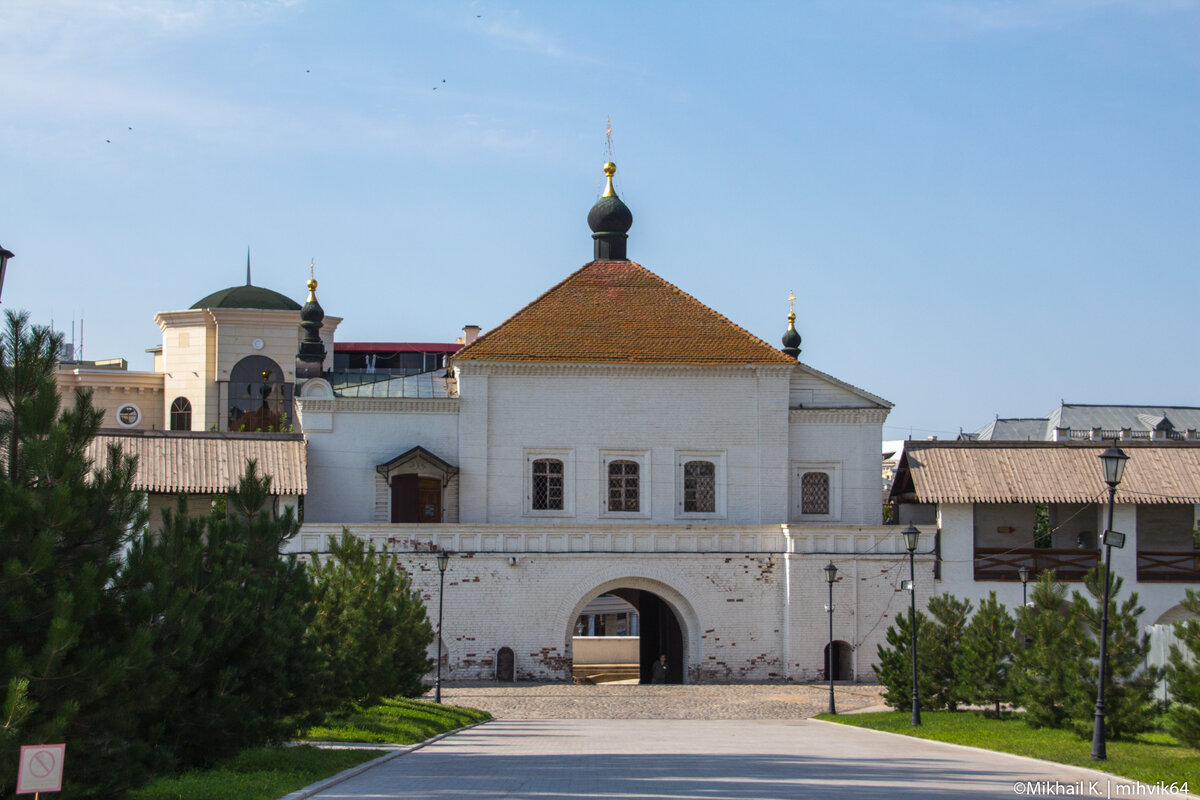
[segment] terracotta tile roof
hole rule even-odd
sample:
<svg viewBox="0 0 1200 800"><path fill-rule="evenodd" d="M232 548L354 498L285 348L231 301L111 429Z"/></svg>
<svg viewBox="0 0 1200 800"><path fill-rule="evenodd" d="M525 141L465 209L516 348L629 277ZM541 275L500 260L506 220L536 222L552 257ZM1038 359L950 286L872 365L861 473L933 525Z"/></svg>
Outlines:
<svg viewBox="0 0 1200 800"><path fill-rule="evenodd" d="M514 314L509 319L457 353L452 359L509 362L625 363L638 364L795 364L794 360L637 263L626 260L599 260L590 262Z"/></svg>
<svg viewBox="0 0 1200 800"><path fill-rule="evenodd" d="M1081 503L1107 499L1107 486L1102 477L1100 454L1111 445L1107 442L976 442L966 441L928 442L907 441L892 494L914 492L918 502L935 503ZM1119 503L1157 504L1176 503L1200 503L1200 443L1168 442L1154 444L1122 441L1117 444L1129 457L1116 497Z"/></svg>
<svg viewBox="0 0 1200 800"><path fill-rule="evenodd" d="M285 495L303 495L307 493L305 443L301 434L255 434L145 431L141 432L109 432L98 435L88 446L85 456L93 461L95 470L107 464L108 444L118 444L125 455L135 455L139 458L134 487L150 493L223 493L236 484L242 475L247 461L257 459L259 474L272 476L271 493Z"/></svg>

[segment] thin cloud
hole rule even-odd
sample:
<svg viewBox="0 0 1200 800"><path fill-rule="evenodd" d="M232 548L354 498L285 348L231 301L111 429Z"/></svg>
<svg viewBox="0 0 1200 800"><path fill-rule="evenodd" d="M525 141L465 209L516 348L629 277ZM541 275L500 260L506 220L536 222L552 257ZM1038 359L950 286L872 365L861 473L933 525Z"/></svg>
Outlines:
<svg viewBox="0 0 1200 800"><path fill-rule="evenodd" d="M584 52L580 48L566 45L558 37L523 22L519 16L519 12L514 12L504 19L488 19L482 26L483 33L495 46L505 49L531 53L553 59L587 63L600 63L600 59Z"/></svg>
<svg viewBox="0 0 1200 800"><path fill-rule="evenodd" d="M957 3L939 3L933 7L937 13L969 30L979 32L1052 28L1075 22L1080 16L1103 11L1116 11L1151 16L1193 12L1200 6L1199 0L1054 0L1042 3L1016 3L995 1L989 2Z"/></svg>

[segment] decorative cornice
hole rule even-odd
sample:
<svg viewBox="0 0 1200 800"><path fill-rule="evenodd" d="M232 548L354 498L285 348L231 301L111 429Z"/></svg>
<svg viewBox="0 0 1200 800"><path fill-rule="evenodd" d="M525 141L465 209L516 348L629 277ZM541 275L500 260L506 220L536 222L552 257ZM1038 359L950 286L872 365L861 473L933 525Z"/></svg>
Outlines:
<svg viewBox="0 0 1200 800"><path fill-rule="evenodd" d="M311 413L410 413L414 412L429 413L457 414L459 410L459 401L455 398L310 398L299 397L297 400L302 410Z"/></svg>
<svg viewBox="0 0 1200 800"><path fill-rule="evenodd" d="M888 416L890 409L872 408L803 408L803 409L789 409L789 422L798 422L814 424L844 424L848 423L865 424L882 424Z"/></svg>

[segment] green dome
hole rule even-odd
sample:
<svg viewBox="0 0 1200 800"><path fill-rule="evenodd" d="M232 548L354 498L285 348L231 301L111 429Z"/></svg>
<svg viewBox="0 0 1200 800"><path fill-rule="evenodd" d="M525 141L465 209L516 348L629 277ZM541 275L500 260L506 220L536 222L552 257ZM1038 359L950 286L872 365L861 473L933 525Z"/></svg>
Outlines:
<svg viewBox="0 0 1200 800"><path fill-rule="evenodd" d="M287 296L266 288L249 285L241 285L228 288L212 293L191 306L192 309L217 308L257 309L270 310L301 310L301 305Z"/></svg>

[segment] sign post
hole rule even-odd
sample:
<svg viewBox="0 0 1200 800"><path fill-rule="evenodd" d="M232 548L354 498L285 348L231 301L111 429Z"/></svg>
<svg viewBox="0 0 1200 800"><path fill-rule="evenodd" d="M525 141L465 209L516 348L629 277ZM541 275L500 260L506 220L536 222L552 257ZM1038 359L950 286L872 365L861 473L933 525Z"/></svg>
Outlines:
<svg viewBox="0 0 1200 800"><path fill-rule="evenodd" d="M35 794L35 800L41 791L56 792L61 791L65 743L51 745L34 745L22 746L21 751L16 794Z"/></svg>

